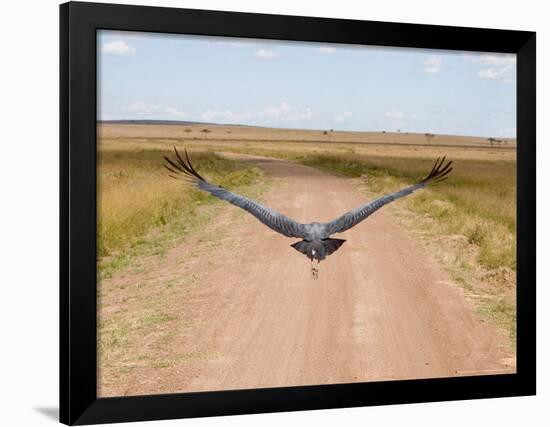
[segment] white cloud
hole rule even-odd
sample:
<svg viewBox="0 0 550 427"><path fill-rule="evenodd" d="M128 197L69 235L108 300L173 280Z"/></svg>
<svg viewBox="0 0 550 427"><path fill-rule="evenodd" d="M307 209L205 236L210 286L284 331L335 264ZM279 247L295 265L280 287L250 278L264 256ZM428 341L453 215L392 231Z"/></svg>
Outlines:
<svg viewBox="0 0 550 427"><path fill-rule="evenodd" d="M468 62L476 63L484 65L497 66L516 65L516 55L512 54L504 54L488 53L486 54L463 54L463 58Z"/></svg>
<svg viewBox="0 0 550 427"><path fill-rule="evenodd" d="M129 44L122 40L116 40L104 43L101 49L101 53L108 55L114 55L125 56L134 55L137 51L137 49Z"/></svg>
<svg viewBox="0 0 550 427"><path fill-rule="evenodd" d="M144 113L149 111L149 109L145 103L141 101L137 101L130 104L127 108L128 112L140 113Z"/></svg>
<svg viewBox="0 0 550 427"><path fill-rule="evenodd" d="M203 112L200 116L202 120L209 121L220 121L232 122L232 123L248 119L251 117L251 113L235 113L229 110L220 111L218 110L208 110L210 111Z"/></svg>
<svg viewBox="0 0 550 427"><path fill-rule="evenodd" d="M151 106L142 101L136 101L129 104L126 108L126 110L134 115L150 118L166 118L168 114L170 116L183 117L187 116L187 113L174 107L170 106L162 108L158 105Z"/></svg>
<svg viewBox="0 0 550 427"><path fill-rule="evenodd" d="M402 112L397 110L393 110L386 112L385 115L387 118L399 120L404 118L405 116L406 115Z"/></svg>
<svg viewBox="0 0 550 427"><path fill-rule="evenodd" d="M284 100L280 105L276 106L269 106L263 109L259 114L259 116L264 117L272 117L279 116L282 114L286 113L291 110L289 106Z"/></svg>
<svg viewBox="0 0 550 427"><path fill-rule="evenodd" d="M345 111L341 113L336 115L334 120L338 123L344 122L351 119L353 117L353 113L349 111Z"/></svg>
<svg viewBox="0 0 550 427"><path fill-rule="evenodd" d="M441 70L442 65L442 61L441 57L437 56L430 56L424 61L423 66L424 64L423 72L429 74L438 74Z"/></svg>
<svg viewBox="0 0 550 427"><path fill-rule="evenodd" d="M293 113L286 118L287 121L293 121L308 120L314 117L315 113L314 112L311 108L307 107L304 110L296 112Z"/></svg>
<svg viewBox="0 0 550 427"><path fill-rule="evenodd" d="M492 68L487 68L489 69L484 69L479 71L477 75L481 78L492 79L497 79L501 73L501 70Z"/></svg>
<svg viewBox="0 0 550 427"><path fill-rule="evenodd" d="M478 77L484 79L498 80L502 81L509 82L513 81L515 76L515 66L503 66L505 67L495 68L493 67L480 70L477 74Z"/></svg>
<svg viewBox="0 0 550 427"><path fill-rule="evenodd" d="M208 110L200 114L200 118L203 120L208 121L214 120L222 113L219 111Z"/></svg>
<svg viewBox="0 0 550 427"><path fill-rule="evenodd" d="M187 113L176 108L172 107L166 107L164 110L165 112L174 116L180 117L184 117L187 116Z"/></svg>
<svg viewBox="0 0 550 427"><path fill-rule="evenodd" d="M477 72L477 77L484 79L496 80L506 82L510 82L515 80L516 64L516 55L510 54L494 54L463 54L464 60L471 63L477 64L484 67Z"/></svg>
<svg viewBox="0 0 550 427"><path fill-rule="evenodd" d="M312 119L316 113L311 108L307 107L301 110L292 110L287 102L283 101L279 104L275 105L270 105L260 110L245 112L236 112L229 110L209 110L200 114L200 119L207 121L218 121L236 123L246 121L252 121L262 119L268 122L288 122Z"/></svg>
<svg viewBox="0 0 550 427"><path fill-rule="evenodd" d="M274 121L295 121L306 120L310 119L314 116L314 112L311 108L307 107L302 110L292 110L288 103L285 100L278 105L273 106L269 106L260 111L256 113L251 113L252 116L255 117L267 119Z"/></svg>
<svg viewBox="0 0 550 427"><path fill-rule="evenodd" d="M325 54L332 54L336 52L336 48L328 46L322 46L317 49L318 51L319 52Z"/></svg>
<svg viewBox="0 0 550 427"><path fill-rule="evenodd" d="M497 134L499 137L510 138L516 138L517 132L517 131L516 127L512 127L508 128L500 129L497 133Z"/></svg>
<svg viewBox="0 0 550 427"><path fill-rule="evenodd" d="M261 48L256 51L254 56L259 59L273 59L278 58L279 54L272 50L263 48Z"/></svg>

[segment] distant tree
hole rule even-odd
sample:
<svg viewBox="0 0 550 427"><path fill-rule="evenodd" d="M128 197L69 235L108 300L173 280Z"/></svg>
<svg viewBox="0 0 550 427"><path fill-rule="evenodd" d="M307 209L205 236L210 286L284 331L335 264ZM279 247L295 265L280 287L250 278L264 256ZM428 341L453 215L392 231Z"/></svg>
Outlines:
<svg viewBox="0 0 550 427"><path fill-rule="evenodd" d="M323 131L323 135L328 135L328 131Z"/></svg>
<svg viewBox="0 0 550 427"><path fill-rule="evenodd" d="M208 129L202 129L201 132L204 133L205 140L207 137L208 133L212 132Z"/></svg>
<svg viewBox="0 0 550 427"><path fill-rule="evenodd" d="M387 132L384 130L383 129L382 134L385 134Z"/></svg>
<svg viewBox="0 0 550 427"><path fill-rule="evenodd" d="M192 130L191 128L187 128L183 131L186 132L188 134L193 131Z"/></svg>
<svg viewBox="0 0 550 427"><path fill-rule="evenodd" d="M430 133L425 133L426 141L427 139L427 144L429 145L431 140L435 137L435 135Z"/></svg>
<svg viewBox="0 0 550 427"><path fill-rule="evenodd" d="M494 147L495 144L504 144L505 142L505 141L495 138L492 137L488 138L489 143L491 147Z"/></svg>
<svg viewBox="0 0 550 427"><path fill-rule="evenodd" d="M399 129L397 129L397 132L400 133L402 131Z"/></svg>

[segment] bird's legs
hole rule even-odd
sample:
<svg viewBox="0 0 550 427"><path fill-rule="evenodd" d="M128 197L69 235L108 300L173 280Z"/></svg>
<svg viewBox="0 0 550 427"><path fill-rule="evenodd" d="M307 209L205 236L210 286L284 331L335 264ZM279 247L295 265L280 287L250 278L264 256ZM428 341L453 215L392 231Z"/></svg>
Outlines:
<svg viewBox="0 0 550 427"><path fill-rule="evenodd" d="M317 279L319 274L319 270L318 265L319 267L319 261L315 259L314 261L312 258L311 263L311 271L312 277L315 281Z"/></svg>

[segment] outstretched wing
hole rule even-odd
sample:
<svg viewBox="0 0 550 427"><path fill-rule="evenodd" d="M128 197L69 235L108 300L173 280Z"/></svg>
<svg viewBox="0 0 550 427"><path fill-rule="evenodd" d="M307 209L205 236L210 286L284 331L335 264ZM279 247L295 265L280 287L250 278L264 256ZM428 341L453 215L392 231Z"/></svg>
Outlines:
<svg viewBox="0 0 550 427"><path fill-rule="evenodd" d="M445 158L437 159L430 173L423 179L417 183L392 194L386 195L355 209L328 223L324 224L328 235L335 233L342 232L353 227L365 219L373 213L385 205L395 200L410 194L416 190L425 187L429 184L445 180L447 175L454 169L451 167L452 161L450 161L442 168Z"/></svg>
<svg viewBox="0 0 550 427"><path fill-rule="evenodd" d="M181 178L191 183L201 190L208 192L220 199L228 202L243 209L251 214L264 224L273 230L288 237L293 237L304 238L305 234L305 226L271 209L242 196L227 190L220 186L208 182L196 171L191 163L186 148L185 151L185 159L182 158L175 147L173 148L176 156L175 162L166 156L163 156L168 163L165 167L173 174L172 177L177 179Z"/></svg>

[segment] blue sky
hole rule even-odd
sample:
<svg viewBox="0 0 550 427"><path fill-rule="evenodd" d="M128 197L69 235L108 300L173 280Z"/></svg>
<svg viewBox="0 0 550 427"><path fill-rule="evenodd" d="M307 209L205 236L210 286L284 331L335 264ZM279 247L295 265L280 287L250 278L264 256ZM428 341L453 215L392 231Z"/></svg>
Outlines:
<svg viewBox="0 0 550 427"><path fill-rule="evenodd" d="M422 132L503 137L516 137L515 81L516 67L515 55L375 47L329 44L273 41L110 31L99 31L98 36L99 79L98 84L98 118L103 120L124 119L148 119L181 120L294 128L364 131L382 131Z"/></svg>

